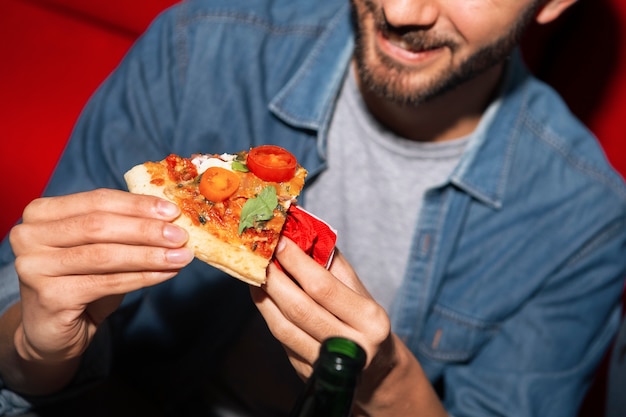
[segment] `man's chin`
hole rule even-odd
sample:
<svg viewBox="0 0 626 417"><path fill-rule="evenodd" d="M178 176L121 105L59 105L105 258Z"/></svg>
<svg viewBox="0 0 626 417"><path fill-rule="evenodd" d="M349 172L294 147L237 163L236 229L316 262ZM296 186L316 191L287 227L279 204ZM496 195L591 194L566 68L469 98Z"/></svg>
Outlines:
<svg viewBox="0 0 626 417"><path fill-rule="evenodd" d="M389 65L389 63L380 62L375 64L361 63L357 62L357 71L361 87L365 89L377 98L404 106L414 106L422 104L433 98L433 84L432 77L430 78L421 71L399 65Z"/></svg>

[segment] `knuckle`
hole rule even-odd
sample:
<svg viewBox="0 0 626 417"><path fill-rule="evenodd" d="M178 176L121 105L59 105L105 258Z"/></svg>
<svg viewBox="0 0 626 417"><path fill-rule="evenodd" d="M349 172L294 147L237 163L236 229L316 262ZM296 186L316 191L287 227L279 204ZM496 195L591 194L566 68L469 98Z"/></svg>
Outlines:
<svg viewBox="0 0 626 417"><path fill-rule="evenodd" d="M140 256L142 257L143 265L151 269L168 266L166 253L167 249L163 248L146 248L144 252Z"/></svg>
<svg viewBox="0 0 626 417"><path fill-rule="evenodd" d="M290 345L293 333L293 327L282 321L275 322L270 328L271 333L276 339L281 340L282 343L286 345Z"/></svg>
<svg viewBox="0 0 626 417"><path fill-rule="evenodd" d="M42 208L45 204L48 199L46 198L37 198L28 203L24 209L22 215L22 219L24 223L30 222L38 217L37 213L41 211Z"/></svg>
<svg viewBox="0 0 626 417"><path fill-rule="evenodd" d="M99 249L94 251L90 254L89 258L97 265L102 265L100 266L109 265L113 262L114 257L110 251L99 248Z"/></svg>
<svg viewBox="0 0 626 417"><path fill-rule="evenodd" d="M313 298L317 300L321 300L332 299L336 296L336 287L323 280L311 280L307 285L306 292Z"/></svg>
<svg viewBox="0 0 626 417"><path fill-rule="evenodd" d="M387 338L391 330L391 324L387 314L383 308L383 307L376 303L370 303L362 307L360 313L368 323L376 323L376 326L370 326L372 339L379 343Z"/></svg>
<svg viewBox="0 0 626 417"><path fill-rule="evenodd" d="M293 303L287 311L286 314L290 320L296 323L305 323L311 321L312 317L312 313L310 309L306 307L306 303Z"/></svg>
<svg viewBox="0 0 626 417"><path fill-rule="evenodd" d="M82 276L79 282L80 289L85 293L95 294L99 297L107 295L123 293L122 289L130 274L107 272L103 272L101 273L94 273Z"/></svg>
<svg viewBox="0 0 626 417"><path fill-rule="evenodd" d="M34 268L31 267L32 263L29 256L19 256L15 258L14 267L18 276L23 284L30 286L30 281L29 277L32 276L33 270Z"/></svg>
<svg viewBox="0 0 626 417"><path fill-rule="evenodd" d="M77 265L82 265L89 264L97 266L100 270L103 265L109 265L114 260L114 256L106 245L92 244L94 245L89 245L72 248L66 251L62 261L65 267L70 267Z"/></svg>
<svg viewBox="0 0 626 417"><path fill-rule="evenodd" d="M106 221L105 216L100 213L96 212L97 213L90 213L86 215L81 217L78 225L82 235L91 238L95 238L102 235L102 232L106 229L109 222Z"/></svg>
<svg viewBox="0 0 626 417"><path fill-rule="evenodd" d="M89 194L92 202L96 208L97 207L105 206L108 202L112 200L113 196L113 190L108 189L104 188L99 188L94 190Z"/></svg>
<svg viewBox="0 0 626 417"><path fill-rule="evenodd" d="M139 236L148 236L151 242L162 242L167 233L166 231L167 223L156 220L144 220L138 223L137 230Z"/></svg>
<svg viewBox="0 0 626 417"><path fill-rule="evenodd" d="M18 224L11 229L9 233L9 242L12 247L14 251L17 251L24 242L27 241L28 230L28 226L22 224Z"/></svg>

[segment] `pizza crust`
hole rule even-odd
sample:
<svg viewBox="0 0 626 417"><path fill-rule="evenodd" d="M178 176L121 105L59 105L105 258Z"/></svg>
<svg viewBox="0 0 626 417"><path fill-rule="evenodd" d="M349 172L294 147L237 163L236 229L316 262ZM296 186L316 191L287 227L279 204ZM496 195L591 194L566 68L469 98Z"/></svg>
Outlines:
<svg viewBox="0 0 626 417"><path fill-rule="evenodd" d="M253 253L245 248L235 246L222 241L204 229L193 224L187 216L181 214L173 223L186 230L190 237L186 244L194 253L197 258L221 270L234 277L252 285L259 286L266 282L266 270L270 260ZM134 167L124 175L129 191L133 193L156 196L171 201L163 192L164 188L151 183L152 178L145 165L141 164Z"/></svg>

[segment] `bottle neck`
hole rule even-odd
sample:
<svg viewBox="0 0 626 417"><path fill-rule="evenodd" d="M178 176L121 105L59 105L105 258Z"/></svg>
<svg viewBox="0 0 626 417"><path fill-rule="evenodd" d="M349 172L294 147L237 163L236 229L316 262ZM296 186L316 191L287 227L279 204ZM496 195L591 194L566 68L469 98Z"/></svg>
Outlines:
<svg viewBox="0 0 626 417"><path fill-rule="evenodd" d="M322 345L318 359L314 366L313 373L308 381L303 395L292 412L291 417L347 417L351 416L353 399L360 374L365 362L365 353L357 344L345 339L333 338L325 341Z"/></svg>
<svg viewBox="0 0 626 417"><path fill-rule="evenodd" d="M354 394L356 386L356 378L338 380L334 378L332 381L326 380L324 376L317 374L313 374L309 380L303 396L299 405L294 411L291 417L347 417L351 416Z"/></svg>

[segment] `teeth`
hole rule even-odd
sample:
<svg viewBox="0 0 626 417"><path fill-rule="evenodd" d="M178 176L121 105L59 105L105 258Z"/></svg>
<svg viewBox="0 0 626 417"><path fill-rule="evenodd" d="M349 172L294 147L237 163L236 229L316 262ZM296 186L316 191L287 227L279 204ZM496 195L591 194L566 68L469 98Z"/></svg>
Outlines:
<svg viewBox="0 0 626 417"><path fill-rule="evenodd" d="M389 37L388 39L389 43L390 43L395 46L404 49L410 49L409 45L403 40L400 38L395 38Z"/></svg>
<svg viewBox="0 0 626 417"><path fill-rule="evenodd" d="M397 41L392 41L393 44L399 47L407 50L411 50L411 46L406 42L403 40L399 40Z"/></svg>
<svg viewBox="0 0 626 417"><path fill-rule="evenodd" d="M389 38L389 42L393 45L407 51L416 52L420 49L413 46L409 43L405 41L402 39L395 39Z"/></svg>

